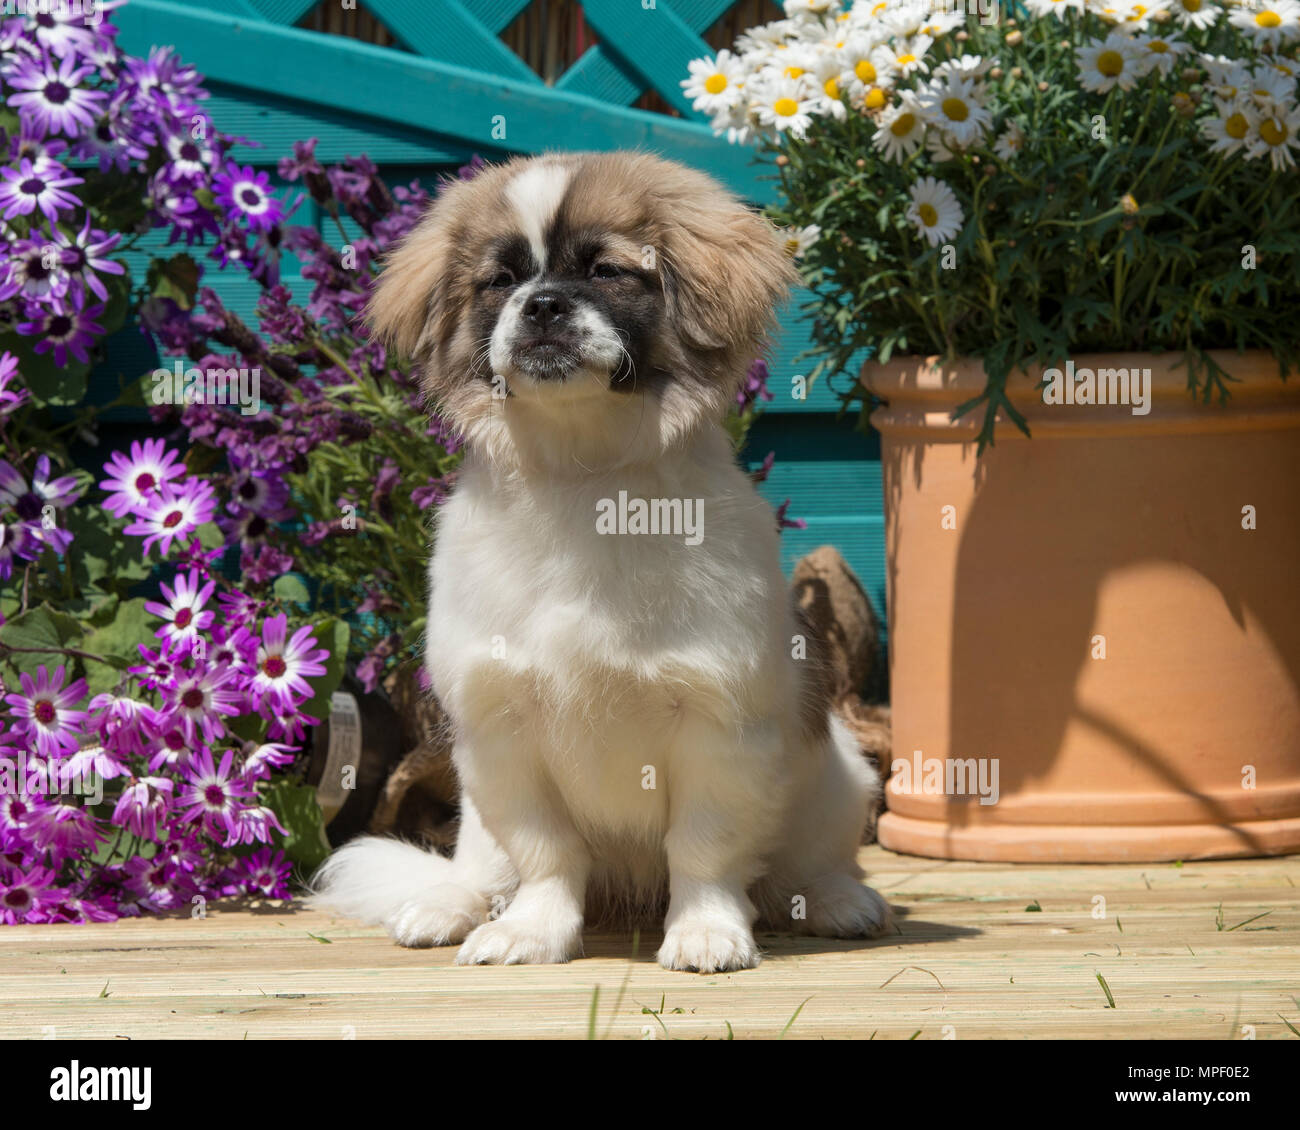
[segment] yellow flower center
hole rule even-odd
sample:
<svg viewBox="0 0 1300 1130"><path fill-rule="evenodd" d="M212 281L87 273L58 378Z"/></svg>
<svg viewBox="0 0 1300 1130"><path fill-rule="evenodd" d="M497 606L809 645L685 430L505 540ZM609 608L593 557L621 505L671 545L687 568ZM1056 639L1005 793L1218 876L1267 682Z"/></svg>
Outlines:
<svg viewBox="0 0 1300 1130"><path fill-rule="evenodd" d="M1101 74L1107 77L1117 77L1124 71L1124 59L1120 52L1112 50L1100 52L1096 60L1096 68Z"/></svg>
<svg viewBox="0 0 1300 1130"><path fill-rule="evenodd" d="M836 80L833 76L824 83L824 90L827 96L833 99L840 99L840 89Z"/></svg>
<svg viewBox="0 0 1300 1130"><path fill-rule="evenodd" d="M882 2L878 3L872 8L871 13L873 15L878 15L887 9L887 3L882 0Z"/></svg>
<svg viewBox="0 0 1300 1130"><path fill-rule="evenodd" d="M1259 128L1260 137L1270 146L1281 146L1286 142L1289 132L1286 125L1273 117L1262 122Z"/></svg>
<svg viewBox="0 0 1300 1130"><path fill-rule="evenodd" d="M1147 46L1150 51L1154 53L1161 54L1167 53L1170 49L1167 42L1159 40L1152 40Z"/></svg>
<svg viewBox="0 0 1300 1130"><path fill-rule="evenodd" d="M707 93L713 95L717 95L726 89L728 85L728 81L725 75L720 73L716 73L711 75L705 80L704 87Z"/></svg>
<svg viewBox="0 0 1300 1130"><path fill-rule="evenodd" d="M1275 12L1267 10L1256 14L1255 19L1257 26L1270 29L1278 27L1282 22L1281 17Z"/></svg>
<svg viewBox="0 0 1300 1130"><path fill-rule="evenodd" d="M875 83L877 77L877 71L873 64L867 59L862 59L855 66L854 71L857 78L865 84Z"/></svg>
<svg viewBox="0 0 1300 1130"><path fill-rule="evenodd" d="M896 56L896 61L901 65L909 65L917 61L915 55L909 53Z"/></svg>
<svg viewBox="0 0 1300 1130"><path fill-rule="evenodd" d="M896 137L903 137L910 133L913 129L915 124L915 116L909 112L904 112L899 115L891 124L889 128L892 134Z"/></svg>
<svg viewBox="0 0 1300 1130"><path fill-rule="evenodd" d="M798 110L798 104L793 98L784 97L776 100L772 108L779 117L791 117L797 114Z"/></svg>
<svg viewBox="0 0 1300 1130"><path fill-rule="evenodd" d="M887 102L887 95L884 89L876 87L868 92L865 98L865 106L871 110L876 110L882 108Z"/></svg>
<svg viewBox="0 0 1300 1130"><path fill-rule="evenodd" d="M1202 0L1181 0L1182 6L1187 12L1197 12L1201 10L1202 6Z"/></svg>
<svg viewBox="0 0 1300 1130"><path fill-rule="evenodd" d="M936 210L930 203L921 203L918 208L918 214L923 224L927 227L935 226L938 219L938 215Z"/></svg>
<svg viewBox="0 0 1300 1130"><path fill-rule="evenodd" d="M784 69L783 73L786 78L793 79L797 79L805 73L803 68L796 65L792 65Z"/></svg>
<svg viewBox="0 0 1300 1130"><path fill-rule="evenodd" d="M1224 121L1224 133L1236 140L1240 140L1246 136L1249 128L1249 124L1245 116L1240 113L1234 113Z"/></svg>
<svg viewBox="0 0 1300 1130"><path fill-rule="evenodd" d="M944 114L950 121L963 122L969 117L969 108L962 98L950 97L942 102L941 107Z"/></svg>

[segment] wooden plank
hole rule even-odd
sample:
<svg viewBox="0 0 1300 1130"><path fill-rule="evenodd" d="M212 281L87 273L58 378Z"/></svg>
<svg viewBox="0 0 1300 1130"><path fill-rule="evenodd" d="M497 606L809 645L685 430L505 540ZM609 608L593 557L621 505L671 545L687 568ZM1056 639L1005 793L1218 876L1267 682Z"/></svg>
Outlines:
<svg viewBox="0 0 1300 1130"><path fill-rule="evenodd" d="M760 936L766 958L756 970L710 976L665 972L652 959L661 934L647 927L635 948L630 933L587 936L586 956L566 966L455 967L452 948L408 952L393 946L381 932L293 906L270 904L237 909L214 906L206 919L146 919L99 925L2 927L7 959L0 967L0 1024L10 1038L319 1038L584 1038L594 991L598 989L596 1035L619 1039L775 1037L803 1004L786 1038L977 1039L1295 1038L1282 1018L1300 1027L1296 997L1297 857L1171 865L1043 866L959 863L899 856L871 846L860 860L899 912L898 932L870 942ZM1104 976L1116 1004L1108 1008L1097 974ZM1100 894L1106 917L1093 917Z"/></svg>
<svg viewBox="0 0 1300 1130"><path fill-rule="evenodd" d="M524 9L528 7L532 0L464 0L464 5L471 15L495 34L498 34L511 24Z"/></svg>
<svg viewBox="0 0 1300 1130"><path fill-rule="evenodd" d="M253 9L256 13L269 22L285 26L293 26L309 11L319 4L321 0L242 0L242 2Z"/></svg>
<svg viewBox="0 0 1300 1130"><path fill-rule="evenodd" d="M615 52L602 45L595 45L587 50L555 83L555 89L584 95L617 105L630 105L646 91L646 81Z"/></svg>
<svg viewBox="0 0 1300 1130"><path fill-rule="evenodd" d="M692 58L713 54L707 44L668 6L645 7L627 0L584 0L583 8L587 18L603 42L616 49L624 61L645 78L646 85L654 89L672 106L688 118L703 121L705 117L696 111L679 84L687 75L687 63Z"/></svg>
<svg viewBox="0 0 1300 1130"><path fill-rule="evenodd" d="M166 0L136 0L115 13L125 49L141 54L158 42L172 43L202 74L255 93L269 86L280 94L331 109L367 115L413 127L473 146L505 147L522 153L555 149L595 149L640 148L682 160L709 171L749 198L764 202L774 195L771 181L755 179L750 152L715 139L705 125L607 105L591 99L358 42L181 7Z"/></svg>
<svg viewBox="0 0 1300 1130"><path fill-rule="evenodd" d="M542 80L490 30L477 20L463 5L453 0L423 0L416 6L405 0L367 0L367 8L410 48L423 57L455 64L462 67L486 72L541 86Z"/></svg>

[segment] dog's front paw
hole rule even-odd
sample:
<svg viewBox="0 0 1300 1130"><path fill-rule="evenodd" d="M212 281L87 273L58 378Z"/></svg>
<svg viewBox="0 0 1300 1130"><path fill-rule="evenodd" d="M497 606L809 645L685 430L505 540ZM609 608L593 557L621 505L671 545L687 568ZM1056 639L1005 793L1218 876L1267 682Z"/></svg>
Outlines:
<svg viewBox="0 0 1300 1130"><path fill-rule="evenodd" d="M511 918L508 912L502 918L482 924L469 934L456 957L456 965L498 964L545 964L566 963L581 953L581 927L557 929L554 924L545 923L531 916Z"/></svg>
<svg viewBox="0 0 1300 1130"><path fill-rule="evenodd" d="M657 956L661 965L667 969L705 973L723 972L756 967L761 958L751 930L747 926L706 918L684 918L669 927Z"/></svg>
<svg viewBox="0 0 1300 1130"><path fill-rule="evenodd" d="M798 931L824 937L841 937L848 938L875 937L885 932L893 922L890 904L877 892L850 875L842 874L829 877L812 886L807 903L807 917Z"/></svg>
<svg viewBox="0 0 1300 1130"><path fill-rule="evenodd" d="M487 920L488 907L486 900L476 893L456 884L438 884L417 898L404 903L385 923L390 935L399 945L410 947L445 946L462 942L474 927Z"/></svg>

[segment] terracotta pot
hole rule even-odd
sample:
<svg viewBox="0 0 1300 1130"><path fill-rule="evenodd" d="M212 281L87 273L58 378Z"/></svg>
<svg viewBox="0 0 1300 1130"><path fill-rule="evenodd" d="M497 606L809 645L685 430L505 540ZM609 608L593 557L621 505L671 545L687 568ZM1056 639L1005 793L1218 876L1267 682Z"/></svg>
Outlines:
<svg viewBox="0 0 1300 1130"><path fill-rule="evenodd" d="M979 392L986 380L979 362L944 365L915 357L865 367L862 383L890 402L871 418L881 433L887 524L890 660L895 768L878 837L890 849L934 857L1007 861L1165 860L1275 854L1300 850L1300 380L1282 381L1270 355L1213 354L1236 381L1226 407L1192 402L1177 355L1097 355L1073 358L1077 367L1150 367L1152 395L1149 415L1134 415L1129 406L1047 405L1029 377L1015 376L1013 403L1029 419L1033 439L1000 423L995 446L976 460L977 412L955 423L950 411ZM988 800L997 770L997 803L980 803L979 787L948 771L959 759L982 759Z"/></svg>

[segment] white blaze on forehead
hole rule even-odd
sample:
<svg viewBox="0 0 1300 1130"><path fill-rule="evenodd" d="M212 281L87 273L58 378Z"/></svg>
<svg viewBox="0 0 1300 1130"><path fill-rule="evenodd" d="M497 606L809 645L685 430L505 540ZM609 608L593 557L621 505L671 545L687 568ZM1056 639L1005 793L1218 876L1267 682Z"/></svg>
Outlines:
<svg viewBox="0 0 1300 1130"><path fill-rule="evenodd" d="M544 270L546 261L545 234L561 203L570 180L570 170L562 164L547 162L532 165L513 179L507 189L507 195L520 221L523 232L529 242L537 262Z"/></svg>

